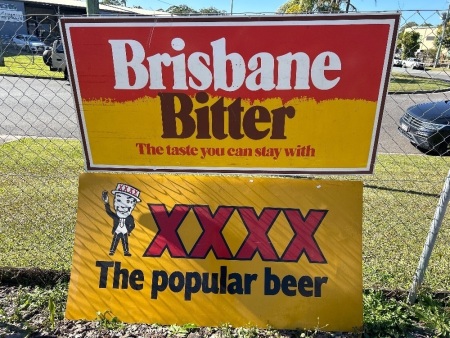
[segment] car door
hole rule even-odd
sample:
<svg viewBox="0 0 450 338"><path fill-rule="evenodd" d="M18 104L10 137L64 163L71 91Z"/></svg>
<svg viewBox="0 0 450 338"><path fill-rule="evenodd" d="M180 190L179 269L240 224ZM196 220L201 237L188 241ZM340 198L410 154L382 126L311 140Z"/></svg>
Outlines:
<svg viewBox="0 0 450 338"><path fill-rule="evenodd" d="M16 36L13 41L14 41L15 45L18 47L24 47L25 45L25 40L23 35L16 35Z"/></svg>
<svg viewBox="0 0 450 338"><path fill-rule="evenodd" d="M66 65L64 50L63 44L60 40L56 40L53 44L52 59L52 68L56 69L57 70L65 71Z"/></svg>

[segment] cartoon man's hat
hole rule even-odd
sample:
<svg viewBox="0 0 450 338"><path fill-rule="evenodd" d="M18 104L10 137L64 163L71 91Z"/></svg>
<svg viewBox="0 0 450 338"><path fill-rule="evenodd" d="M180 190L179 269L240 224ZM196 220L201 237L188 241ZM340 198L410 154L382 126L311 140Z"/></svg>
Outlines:
<svg viewBox="0 0 450 338"><path fill-rule="evenodd" d="M115 190L112 191L112 194L120 193L125 194L129 196L135 198L138 202L142 201L139 199L140 192L139 190L129 185L121 183L118 183Z"/></svg>

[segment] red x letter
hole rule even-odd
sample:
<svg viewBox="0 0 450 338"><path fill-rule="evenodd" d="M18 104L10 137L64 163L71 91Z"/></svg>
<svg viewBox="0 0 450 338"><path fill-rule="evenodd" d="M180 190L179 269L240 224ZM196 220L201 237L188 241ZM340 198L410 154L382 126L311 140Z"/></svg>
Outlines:
<svg viewBox="0 0 450 338"><path fill-rule="evenodd" d="M321 251L314 237L314 234L328 212L327 210L309 210L305 218L298 209L285 209L284 212L289 223L295 234L282 256L282 261L288 261L297 262L304 252L310 263L326 263L326 260Z"/></svg>
<svg viewBox="0 0 450 338"><path fill-rule="evenodd" d="M232 255L230 250L223 236L222 231L234 211L234 207L219 207L213 216L208 206L196 206L192 208L203 230L203 232L195 244L189 256L192 258L205 258L211 249L212 249L217 259L230 259Z"/></svg>
<svg viewBox="0 0 450 338"><path fill-rule="evenodd" d="M259 217L256 214L254 209L249 207L239 207L238 211L242 219L244 224L249 232L242 245L238 251L235 258L239 260L251 260L257 251L258 251L262 259L266 261L278 261L278 256L271 242L267 236L267 234L272 226L280 211L279 209L264 208Z"/></svg>
<svg viewBox="0 0 450 338"><path fill-rule="evenodd" d="M171 257L178 257L182 258L187 257L186 251L178 235L177 231L190 209L190 207L185 205L175 205L170 214L167 210L165 205L156 205L148 204L149 208L158 228L158 231L143 256L146 257L152 256L153 257L160 257L167 247Z"/></svg>

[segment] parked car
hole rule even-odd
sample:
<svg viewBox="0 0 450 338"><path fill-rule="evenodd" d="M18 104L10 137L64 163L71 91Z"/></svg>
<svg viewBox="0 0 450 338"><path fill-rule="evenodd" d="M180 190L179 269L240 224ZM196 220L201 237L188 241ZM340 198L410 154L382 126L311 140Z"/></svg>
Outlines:
<svg viewBox="0 0 450 338"><path fill-rule="evenodd" d="M419 150L428 151L442 155L450 153L450 100L444 101L423 103L409 107L404 115L400 119L399 131L411 141Z"/></svg>
<svg viewBox="0 0 450 338"><path fill-rule="evenodd" d="M402 65L405 68L419 69L424 70L424 64L419 59L413 58L407 58L409 59L403 60Z"/></svg>
<svg viewBox="0 0 450 338"><path fill-rule="evenodd" d="M44 63L49 67L50 71L59 71L64 72L64 78L66 79L68 78L65 55L64 51L64 47L61 40L55 40L51 48L45 51L42 55Z"/></svg>
<svg viewBox="0 0 450 338"><path fill-rule="evenodd" d="M0 38L2 45L7 46L11 44L12 39L13 38L9 35L4 34L6 35L1 35Z"/></svg>
<svg viewBox="0 0 450 338"><path fill-rule="evenodd" d="M20 34L16 35L12 38L12 45L17 48L36 53L43 53L47 48L45 44L37 37L33 35L29 35Z"/></svg>
<svg viewBox="0 0 450 338"><path fill-rule="evenodd" d="M393 60L393 66L396 67L402 67L403 65L401 58L397 56L395 56Z"/></svg>

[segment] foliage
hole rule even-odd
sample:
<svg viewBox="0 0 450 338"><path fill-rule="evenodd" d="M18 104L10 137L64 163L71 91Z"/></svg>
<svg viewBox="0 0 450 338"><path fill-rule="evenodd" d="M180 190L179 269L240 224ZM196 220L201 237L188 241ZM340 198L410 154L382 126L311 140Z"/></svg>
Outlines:
<svg viewBox="0 0 450 338"><path fill-rule="evenodd" d="M450 337L450 296L448 295L444 298L440 300L437 299L432 296L429 290L427 290L419 294L418 300L414 307L415 313L418 319L430 330L434 330L436 336L443 337Z"/></svg>
<svg viewBox="0 0 450 338"><path fill-rule="evenodd" d="M211 6L212 7L203 8L199 10L200 15L201 14L212 15L225 15L227 12L223 10L220 10L216 8Z"/></svg>
<svg viewBox="0 0 450 338"><path fill-rule="evenodd" d="M411 310L411 309L406 303L390 298L386 298L381 291L368 291L364 298L364 308L363 312L364 316L364 331L367 337L378 337L382 336L397 337L405 337L407 332L411 330L414 325L414 315Z"/></svg>
<svg viewBox="0 0 450 338"><path fill-rule="evenodd" d="M102 312L98 311L96 320L99 324L101 328L107 329L110 330L114 330L123 328L125 324L118 319L111 311L107 310L108 311Z"/></svg>
<svg viewBox="0 0 450 338"><path fill-rule="evenodd" d="M49 317L49 321L51 328L54 328L55 324L56 316L56 305L54 300L52 296L49 297L48 305Z"/></svg>
<svg viewBox="0 0 450 338"><path fill-rule="evenodd" d="M414 304L408 304L402 298L406 298L406 294L397 298L393 297L389 297L381 291L371 290L366 291L363 298L364 302L364 332L366 337L408 337L410 332L423 333L421 336L446 337L450 337L450 318L449 297L438 300L425 288L419 295L417 302Z"/></svg>
<svg viewBox="0 0 450 338"><path fill-rule="evenodd" d="M188 323L187 324L181 325L174 324L169 326L168 330L170 335L170 336L177 337L186 337L192 330L197 328L196 324Z"/></svg>
<svg viewBox="0 0 450 338"><path fill-rule="evenodd" d="M277 13L283 13L287 14L296 13L309 13L322 12L326 13L347 12L350 10L356 10L356 8L351 4L351 0L289 0L278 8Z"/></svg>
<svg viewBox="0 0 450 338"><path fill-rule="evenodd" d="M199 12L186 5L173 5L171 6L165 10L167 12L176 15L194 15L199 13Z"/></svg>
<svg viewBox="0 0 450 338"><path fill-rule="evenodd" d="M198 11L188 6L183 4L184 5L173 5L171 6L167 9L165 11L172 14L176 15L180 15L184 16L189 15L197 15L201 14L206 15L222 15L226 14L226 11L220 10L212 6L204 8L203 8Z"/></svg>
<svg viewBox="0 0 450 338"><path fill-rule="evenodd" d="M102 0L100 3L104 5L106 5L121 6L126 7L126 0Z"/></svg>
<svg viewBox="0 0 450 338"><path fill-rule="evenodd" d="M419 48L419 45L420 33L412 31L405 31L400 34L398 41L399 40L402 51L402 59L405 59L409 57L414 57L415 53Z"/></svg>
<svg viewBox="0 0 450 338"><path fill-rule="evenodd" d="M429 48L422 51L423 59L430 59L435 60L437 51L435 48Z"/></svg>
<svg viewBox="0 0 450 338"><path fill-rule="evenodd" d="M232 338L234 337L233 328L229 323L224 323L219 327L218 336L221 338Z"/></svg>
<svg viewBox="0 0 450 338"><path fill-rule="evenodd" d="M62 320L64 316L65 305L67 297L67 283L59 283L54 286L49 288L37 287L33 288L25 287L19 289L16 294L12 295L4 301L8 302L13 305L13 310L10 314L0 308L0 320L8 322L25 322L27 327L26 318L30 318L30 315L38 311L45 314L47 318L43 325L44 327L53 328L57 320Z"/></svg>
<svg viewBox="0 0 450 338"><path fill-rule="evenodd" d="M443 25L439 26L438 27L436 31L436 36L433 43L436 48L438 48L440 44L442 48L449 49L450 47L450 25L446 26L444 35L442 35L443 31Z"/></svg>
<svg viewBox="0 0 450 338"><path fill-rule="evenodd" d="M250 324L249 323L246 327L242 327L236 328L236 333L238 337L247 338L254 338L258 337L258 328Z"/></svg>

